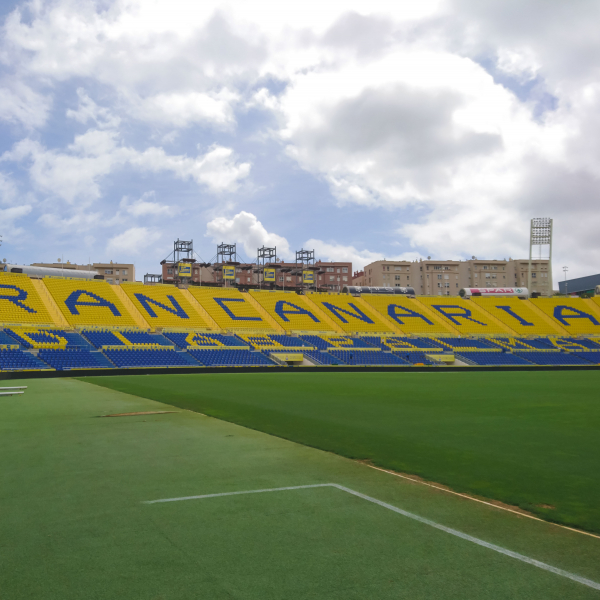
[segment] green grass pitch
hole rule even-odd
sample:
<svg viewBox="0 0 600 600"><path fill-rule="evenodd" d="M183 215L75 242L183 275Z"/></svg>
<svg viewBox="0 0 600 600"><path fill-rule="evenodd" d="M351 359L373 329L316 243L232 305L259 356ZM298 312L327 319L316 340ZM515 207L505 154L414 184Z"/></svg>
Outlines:
<svg viewBox="0 0 600 600"><path fill-rule="evenodd" d="M363 373L233 374L97 378L90 381L119 390L196 411L351 458L368 460L381 467L414 474L451 486L454 490L472 493L519 506L546 519L600 533L600 372L520 372L477 373Z"/></svg>
<svg viewBox="0 0 600 600"><path fill-rule="evenodd" d="M342 456L180 408L186 398L201 412L224 411L226 419L253 419L268 428L281 428L284 421L297 421L292 431L313 431L324 448L342 438L355 439L361 454L385 421L396 420L387 430L408 431L437 412L415 396L401 426L391 398L399 399L398 389L409 384L403 379L369 379L360 374L352 380L287 376L225 374L212 376L97 378L93 382L134 388L138 396L72 379L18 380L10 385L28 385L25 395L0 398L0 597L4 600L38 599L63 600L209 600L366 600L476 600L487 599L586 600L600 597L600 571L600 540L398 478ZM387 419L360 423L360 404L382 411L386 403L373 398L375 387L388 403ZM273 492L227 495L236 492L331 483L353 490L363 498L333 487L312 487ZM472 418L502 420L499 404ZM145 501L213 494L210 498L150 504ZM567 429L580 427L568 422L565 407L553 415ZM489 548L489 544L527 557L527 562ZM473 407L454 408L457 425ZM352 435L329 425L354 422ZM104 418L110 413L173 412ZM563 571L556 573L530 563L530 558ZM161 393L172 405L142 397ZM440 448L450 442L438 423ZM430 391L429 373L418 385ZM566 577L564 573L589 580L587 584ZM460 538L439 526L462 532ZM573 404L574 415L586 407ZM413 519L408 512L437 525ZM573 447L561 451L572 457ZM425 425L413 435L423 435Z"/></svg>

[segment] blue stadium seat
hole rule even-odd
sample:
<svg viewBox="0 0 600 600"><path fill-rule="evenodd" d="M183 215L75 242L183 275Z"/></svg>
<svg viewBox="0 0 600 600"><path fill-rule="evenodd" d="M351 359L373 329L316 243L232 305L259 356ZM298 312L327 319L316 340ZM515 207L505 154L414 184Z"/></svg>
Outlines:
<svg viewBox="0 0 600 600"><path fill-rule="evenodd" d="M525 351L521 351L513 353L522 357L534 364L539 365L590 365L591 363L584 359L574 354L563 352L537 352L533 351L529 352Z"/></svg>
<svg viewBox="0 0 600 600"><path fill-rule="evenodd" d="M207 366L274 366L275 364L272 360L260 352L253 352L249 350L242 349L236 350L220 350L202 349L198 350L192 349L187 352L192 355L198 362Z"/></svg>
<svg viewBox="0 0 600 600"><path fill-rule="evenodd" d="M328 352L315 350L311 350L307 351L303 351L303 354L318 365L345 365L344 361L337 357L332 355Z"/></svg>
<svg viewBox="0 0 600 600"><path fill-rule="evenodd" d="M124 342L113 334L113 332L108 330L84 330L80 333L96 348L100 348L103 346L125 346Z"/></svg>
<svg viewBox="0 0 600 600"><path fill-rule="evenodd" d="M304 340L299 337L283 335L273 334L269 334L269 338L283 346L295 348L304 347L308 348L313 347L311 344Z"/></svg>
<svg viewBox="0 0 600 600"><path fill-rule="evenodd" d="M179 347L185 349L191 345L214 347L222 345L235 347L248 346L246 342L243 342L234 336L214 333L198 333L198 334L183 332L163 332L164 336Z"/></svg>
<svg viewBox="0 0 600 600"><path fill-rule="evenodd" d="M68 348L63 350L47 349L40 350L38 356L47 363L57 370L61 370L85 368L105 368L114 369L114 366L101 352L78 348Z"/></svg>
<svg viewBox="0 0 600 600"><path fill-rule="evenodd" d="M600 365L600 351L583 351L581 352L573 352L572 354L577 357L587 361L593 364Z"/></svg>
<svg viewBox="0 0 600 600"><path fill-rule="evenodd" d="M366 350L330 350L330 354L342 360L349 365L382 365L386 366L401 365L405 366L411 364L395 354L381 351L374 350L370 351Z"/></svg>
<svg viewBox="0 0 600 600"><path fill-rule="evenodd" d="M102 352L119 368L134 367L142 368L151 367L169 367L192 366L199 366L189 353L185 352L180 352L170 349L132 349L125 346L121 349L107 349Z"/></svg>
<svg viewBox="0 0 600 600"><path fill-rule="evenodd" d="M30 353L17 349L12 350L6 349L0 349L0 370L25 370L50 369L51 367Z"/></svg>
<svg viewBox="0 0 600 600"><path fill-rule="evenodd" d="M416 352L407 352L409 353L401 352L393 352L403 360L412 364L416 364L435 365L439 367L440 363L430 360L426 357L424 353Z"/></svg>
<svg viewBox="0 0 600 600"><path fill-rule="evenodd" d="M19 334L19 330L15 329L6 329L5 332L24 348L30 348L34 347L30 340L41 343L54 343L58 344L59 340L56 338L63 338L67 343L66 348L76 348L93 349L93 346L79 334L74 332L69 332L58 329L40 329L37 331L26 331L26 335L31 339L29 340Z"/></svg>
<svg viewBox="0 0 600 600"><path fill-rule="evenodd" d="M436 340L441 346L452 349L466 348L470 349L473 348L485 350L489 350L491 348L496 348L496 346L488 342L481 339L462 337L461 338L455 337L446 337Z"/></svg>
<svg viewBox="0 0 600 600"><path fill-rule="evenodd" d="M522 357L527 357L531 353L527 352L523 352L523 356L520 356L506 352L493 352L461 351L455 354L455 357L466 362L481 366L523 365L527 365L531 366L531 362Z"/></svg>

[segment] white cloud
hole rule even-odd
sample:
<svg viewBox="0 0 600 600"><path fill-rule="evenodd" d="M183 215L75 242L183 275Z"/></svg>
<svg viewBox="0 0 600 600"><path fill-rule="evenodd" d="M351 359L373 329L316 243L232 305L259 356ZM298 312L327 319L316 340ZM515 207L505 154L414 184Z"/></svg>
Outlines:
<svg viewBox="0 0 600 600"><path fill-rule="evenodd" d="M120 204L120 208L135 217L166 215L174 212L175 210L172 206L164 205L154 201L155 195L155 191L143 193L141 198L132 202L130 202L128 197L123 197Z"/></svg>
<svg viewBox="0 0 600 600"><path fill-rule="evenodd" d="M314 249L318 259L328 261L352 262L353 271L363 269L365 265L378 260L414 260L420 257L417 253L409 252L396 255L385 255L380 252L372 251L365 249L359 250L354 246L328 242L317 239L309 239L304 246L309 249Z"/></svg>
<svg viewBox="0 0 600 600"><path fill-rule="evenodd" d="M0 119L12 123L18 123L29 129L40 127L46 123L51 105L51 101L49 97L38 93L33 90L23 82L16 80L11 81L6 79L0 82Z"/></svg>
<svg viewBox="0 0 600 600"><path fill-rule="evenodd" d="M91 129L84 134L75 137L74 143L68 147L68 153L45 149L39 142L28 139L19 142L1 157L1 161L29 162L29 175L36 188L53 196L57 196L72 204L78 201L91 202L101 196L100 181L109 174L128 165L156 173L169 172L180 179L192 179L216 193L236 190L240 180L248 176L250 169L250 163L236 163L232 149L214 145L206 154L193 158L183 155L169 155L161 147L151 147L141 152L120 144L115 131Z"/></svg>
<svg viewBox="0 0 600 600"><path fill-rule="evenodd" d="M218 217L207 223L206 233L214 242L239 243L243 245L246 256L251 260L255 255L258 247L277 247L277 257L290 258L291 254L288 241L284 237L268 232L254 214L242 211L230 219L223 217Z"/></svg>
<svg viewBox="0 0 600 600"><path fill-rule="evenodd" d="M223 127L231 127L235 122L233 111L233 106L239 99L239 95L224 89L215 94L193 92L181 93L164 93L151 96L139 101L139 105L134 110L135 117L142 120L179 127L184 127L197 123L208 123Z"/></svg>
<svg viewBox="0 0 600 600"><path fill-rule="evenodd" d="M138 255L140 252L156 243L162 236L160 230L143 227L133 227L120 234L112 237L107 244L107 252L110 254L117 254L121 256L126 255Z"/></svg>
<svg viewBox="0 0 600 600"><path fill-rule="evenodd" d="M89 96L83 88L78 88L77 93L79 100L79 104L77 110L67 109L66 116L84 124L90 121L94 121L99 128L112 128L117 127L120 123L120 119L109 112L108 108L98 106Z"/></svg>

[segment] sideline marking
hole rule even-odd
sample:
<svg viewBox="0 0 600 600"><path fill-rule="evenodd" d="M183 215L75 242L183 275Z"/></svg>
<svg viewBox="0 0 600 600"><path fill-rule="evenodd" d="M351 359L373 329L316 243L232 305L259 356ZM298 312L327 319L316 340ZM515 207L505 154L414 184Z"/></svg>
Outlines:
<svg viewBox="0 0 600 600"><path fill-rule="evenodd" d="M505 507L461 493L424 481L418 480L402 474L368 464L359 460L357 462L373 469L401 478L405 479L414 483L424 485L446 493L452 494L466 499L490 506L494 508L515 514L524 517L568 530L577 533L600 539L600 536L586 531L570 527L550 521L512 509Z"/></svg>
<svg viewBox="0 0 600 600"><path fill-rule="evenodd" d="M161 499L141 502L145 504L151 504L220 497L293 490L328 487L332 487L368 501L406 517L427 525L483 547L569 579L594 589L600 590L600 583L596 582L523 555L456 530L442 525L379 500L335 483L318 484L242 491L211 494Z"/></svg>

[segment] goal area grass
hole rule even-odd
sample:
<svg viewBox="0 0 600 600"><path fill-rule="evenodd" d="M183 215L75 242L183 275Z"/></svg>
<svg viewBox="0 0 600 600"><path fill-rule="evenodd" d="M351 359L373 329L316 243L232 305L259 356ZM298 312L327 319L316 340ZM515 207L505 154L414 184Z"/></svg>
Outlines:
<svg viewBox="0 0 600 600"><path fill-rule="evenodd" d="M546 520L600 534L600 402L598 395L600 372L497 372L465 373L435 372L427 373L242 373L92 377L84 381L204 414L306 445L446 485L454 490L516 505Z"/></svg>

